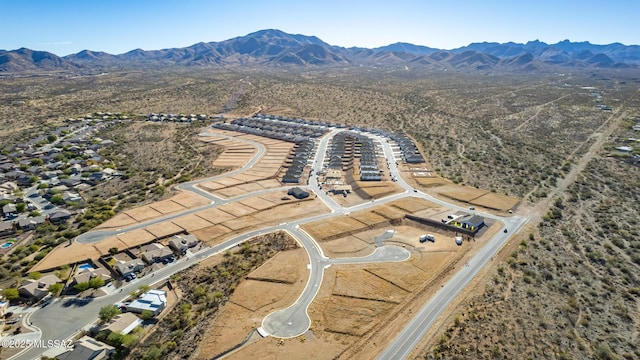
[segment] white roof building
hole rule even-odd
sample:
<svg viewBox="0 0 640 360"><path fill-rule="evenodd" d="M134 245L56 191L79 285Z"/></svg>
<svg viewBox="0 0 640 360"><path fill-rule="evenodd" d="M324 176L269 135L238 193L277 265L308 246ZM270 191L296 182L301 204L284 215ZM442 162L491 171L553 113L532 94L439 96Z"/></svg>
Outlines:
<svg viewBox="0 0 640 360"><path fill-rule="evenodd" d="M151 311L155 315L157 315L167 306L166 291L154 289L142 294L139 298L132 302L127 306L127 310L132 312L141 313L145 310Z"/></svg>

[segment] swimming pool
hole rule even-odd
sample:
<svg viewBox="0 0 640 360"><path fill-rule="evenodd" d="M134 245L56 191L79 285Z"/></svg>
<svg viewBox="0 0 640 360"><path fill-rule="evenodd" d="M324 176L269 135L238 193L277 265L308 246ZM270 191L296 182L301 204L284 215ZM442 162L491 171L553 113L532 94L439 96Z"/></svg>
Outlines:
<svg viewBox="0 0 640 360"><path fill-rule="evenodd" d="M11 247L13 244L13 242L7 242L5 243L1 245L0 244L0 248L5 249Z"/></svg>
<svg viewBox="0 0 640 360"><path fill-rule="evenodd" d="M78 266L78 269L82 270L82 271L91 269L95 269L94 268L91 264L87 263L83 264L82 264Z"/></svg>

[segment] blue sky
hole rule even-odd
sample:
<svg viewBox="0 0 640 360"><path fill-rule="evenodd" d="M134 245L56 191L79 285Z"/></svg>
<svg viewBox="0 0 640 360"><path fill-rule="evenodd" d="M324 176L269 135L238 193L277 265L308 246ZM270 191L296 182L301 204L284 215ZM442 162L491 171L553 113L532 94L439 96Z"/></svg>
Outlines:
<svg viewBox="0 0 640 360"><path fill-rule="evenodd" d="M603 44L618 42L626 44L640 44L640 0L595 0L521 0L468 0L438 1L426 0L356 1L230 0L152 0L0 0L0 49L10 50L24 47L66 55L86 49L119 54L137 48L148 50L188 46L198 42L220 41L264 29L278 29L291 33L317 36L329 44L343 46L377 47L396 42L405 42L445 49L450 49L482 41L507 42L524 42L537 39L551 44L566 39Z"/></svg>

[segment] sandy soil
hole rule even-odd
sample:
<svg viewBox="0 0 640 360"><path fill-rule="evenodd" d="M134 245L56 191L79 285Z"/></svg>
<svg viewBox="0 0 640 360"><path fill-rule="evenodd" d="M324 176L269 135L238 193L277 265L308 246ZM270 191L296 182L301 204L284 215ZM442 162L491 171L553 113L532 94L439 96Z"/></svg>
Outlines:
<svg viewBox="0 0 640 360"><path fill-rule="evenodd" d="M195 214L191 214L183 216L174 219L170 222L182 228L190 233L197 230L207 227L212 226L212 223Z"/></svg>
<svg viewBox="0 0 640 360"><path fill-rule="evenodd" d="M169 221L167 221L145 227L146 230L157 238L161 238L184 232L183 228Z"/></svg>
<svg viewBox="0 0 640 360"><path fill-rule="evenodd" d="M211 208L197 212L196 214L200 217L214 224L218 224L223 222L227 220L233 219L237 217L227 212L222 210L223 207L214 207L216 208Z"/></svg>
<svg viewBox="0 0 640 360"><path fill-rule="evenodd" d="M493 193L490 192L475 199L470 203L472 204L485 207L487 208L505 211L512 209L521 201L516 198L510 196Z"/></svg>
<svg viewBox="0 0 640 360"><path fill-rule="evenodd" d="M73 242L70 246L66 243L60 245L47 254L40 262L30 269L30 272L50 270L73 262L76 262L88 259L96 259L102 254L91 244L81 244Z"/></svg>
<svg viewBox="0 0 640 360"><path fill-rule="evenodd" d="M149 232L144 229L139 229L127 232L118 235L117 238L129 246L126 247L132 247L146 243L155 240L155 237Z"/></svg>
<svg viewBox="0 0 640 360"><path fill-rule="evenodd" d="M478 189L466 186L463 186L452 184L449 185L442 186L432 189L436 192L446 197L465 202L469 202L486 194L490 191Z"/></svg>
<svg viewBox="0 0 640 360"><path fill-rule="evenodd" d="M409 197L393 201L389 205L397 208L403 211L410 213L415 213L427 209L434 208L438 208L439 206L433 203L426 200L419 198Z"/></svg>
<svg viewBox="0 0 640 360"><path fill-rule="evenodd" d="M126 213L115 215L115 216L101 224L95 228L96 230L101 229L113 229L122 228L134 224L139 223Z"/></svg>
<svg viewBox="0 0 640 360"><path fill-rule="evenodd" d="M210 358L243 340L251 330L261 326L262 319L272 311L286 307L295 301L306 284L308 271L305 267L309 260L303 248L279 253L262 266L248 276L236 289L229 302L223 309L216 319L213 326L205 334L197 355L201 359ZM226 358L235 359L248 358L252 352L252 346L248 346ZM256 358L266 358L261 355ZM278 345L274 344L273 351Z"/></svg>
<svg viewBox="0 0 640 360"><path fill-rule="evenodd" d="M187 209L187 208L180 204L170 199L165 200L161 201L148 205L153 209L163 214L168 214L183 211Z"/></svg>
<svg viewBox="0 0 640 360"><path fill-rule="evenodd" d="M238 202L241 204L250 207L256 210L264 210L268 208L272 207L276 205L276 203L269 201L259 197L254 197L246 199Z"/></svg>
<svg viewBox="0 0 640 360"><path fill-rule="evenodd" d="M138 222L142 222L146 220L157 218L164 214L160 212L147 205L145 206L126 211L125 213Z"/></svg>
<svg viewBox="0 0 640 360"><path fill-rule="evenodd" d="M211 227L206 228L195 231L194 234L199 240L208 245L211 246L221 243L229 237L227 237L232 231L232 230L222 225L216 225Z"/></svg>

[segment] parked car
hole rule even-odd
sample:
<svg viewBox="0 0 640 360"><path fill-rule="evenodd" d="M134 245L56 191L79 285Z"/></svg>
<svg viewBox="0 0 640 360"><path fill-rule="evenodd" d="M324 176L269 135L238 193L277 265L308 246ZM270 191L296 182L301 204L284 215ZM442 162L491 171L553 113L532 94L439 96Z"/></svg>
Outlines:
<svg viewBox="0 0 640 360"><path fill-rule="evenodd" d="M504 232L504 233L508 233L508 231L505 227Z"/></svg>

